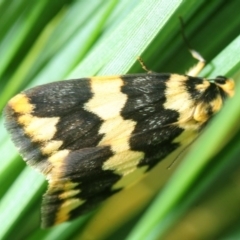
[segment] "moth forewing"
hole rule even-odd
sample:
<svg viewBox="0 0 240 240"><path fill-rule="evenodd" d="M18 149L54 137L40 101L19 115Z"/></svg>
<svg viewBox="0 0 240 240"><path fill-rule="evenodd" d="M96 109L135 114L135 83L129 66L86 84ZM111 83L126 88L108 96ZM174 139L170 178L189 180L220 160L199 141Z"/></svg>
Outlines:
<svg viewBox="0 0 240 240"><path fill-rule="evenodd" d="M49 188L44 196L42 208L42 227L48 227L72 219L92 209L109 197L130 185L161 161L168 158L173 153L188 146L198 135L201 130L215 113L220 110L226 97L234 95L234 82L224 77L218 77L209 81L204 78L192 76L167 73L149 73L105 77L95 77L56 82L36 87L22 92L10 100L4 111L6 128L10 133L13 141L26 162L43 173L49 181ZM190 72L193 76L198 73L204 62L200 59L200 64Z"/></svg>

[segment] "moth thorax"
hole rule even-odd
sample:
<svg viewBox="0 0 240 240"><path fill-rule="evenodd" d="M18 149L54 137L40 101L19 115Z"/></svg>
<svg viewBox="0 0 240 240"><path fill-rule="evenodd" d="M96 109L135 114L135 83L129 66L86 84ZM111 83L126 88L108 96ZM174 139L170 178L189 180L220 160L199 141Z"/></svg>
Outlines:
<svg viewBox="0 0 240 240"><path fill-rule="evenodd" d="M220 95L213 100L209 102L202 101L197 104L194 110L193 115L193 119L198 122L203 123L204 123L209 120L210 117L220 110L223 104L223 100L221 96Z"/></svg>

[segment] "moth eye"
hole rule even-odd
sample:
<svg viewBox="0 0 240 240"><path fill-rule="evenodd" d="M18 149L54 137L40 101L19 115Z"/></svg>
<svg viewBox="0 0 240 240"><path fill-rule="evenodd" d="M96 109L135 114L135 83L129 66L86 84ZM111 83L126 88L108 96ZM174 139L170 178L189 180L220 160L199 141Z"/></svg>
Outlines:
<svg viewBox="0 0 240 240"><path fill-rule="evenodd" d="M223 76L217 76L215 80L216 83L221 84L225 84L227 80L227 78Z"/></svg>

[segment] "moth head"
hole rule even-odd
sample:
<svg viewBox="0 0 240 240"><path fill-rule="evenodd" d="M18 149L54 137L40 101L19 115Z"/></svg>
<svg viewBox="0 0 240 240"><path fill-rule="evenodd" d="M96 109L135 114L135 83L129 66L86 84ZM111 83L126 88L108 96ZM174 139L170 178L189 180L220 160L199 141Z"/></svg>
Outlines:
<svg viewBox="0 0 240 240"><path fill-rule="evenodd" d="M228 78L223 76L217 76L214 80L215 84L224 91L225 94L229 97L233 97L234 95L235 84L233 80L233 79Z"/></svg>
<svg viewBox="0 0 240 240"><path fill-rule="evenodd" d="M232 97L234 94L234 89L235 85L233 80L225 77L223 76L219 76L214 79L212 80L213 79L210 80L211 84L214 84L219 90L218 89L218 94L215 94L210 97L209 98L210 94L208 90L210 86L205 89L205 94L203 94L203 95L197 103L195 109L194 108L193 118L195 121L204 123L209 120L210 117L219 111L222 107L225 97ZM204 95L208 96L206 99Z"/></svg>

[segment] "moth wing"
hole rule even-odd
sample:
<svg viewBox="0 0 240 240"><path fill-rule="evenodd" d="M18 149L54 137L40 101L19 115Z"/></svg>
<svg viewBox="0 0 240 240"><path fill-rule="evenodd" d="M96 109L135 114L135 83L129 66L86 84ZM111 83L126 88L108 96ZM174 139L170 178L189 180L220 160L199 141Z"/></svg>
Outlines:
<svg viewBox="0 0 240 240"><path fill-rule="evenodd" d="M42 211L42 227L48 227L69 220L73 219L78 216L83 214L97 206L99 203L118 191L117 189L113 191L112 186L122 177L109 170L103 171L102 167L105 160L109 158L112 154L110 148L106 146L102 147L85 148L78 150L69 152L61 162L52 169L51 176L48 189L43 198Z"/></svg>
<svg viewBox="0 0 240 240"><path fill-rule="evenodd" d="M67 149L72 150L95 146L101 137L98 133L98 129L103 120L84 109L84 105L93 95L90 88L90 79L82 79L80 80L73 80L62 82L56 82L36 87L25 91L17 95L9 101L4 111L6 128L10 133L12 139L25 161L30 165L34 167L46 175L50 173L54 164L49 161L50 157L58 152L62 153L62 158L64 154L63 150Z"/></svg>
<svg viewBox="0 0 240 240"><path fill-rule="evenodd" d="M181 145L180 141L176 140L185 130L173 124L177 122L179 115L177 111L165 108L167 83L170 74L140 74L138 75L127 75L119 77L97 78L63 81L40 86L26 91L13 98L8 104L5 110L6 126L11 133L14 142L24 159L31 165L45 174L49 182L49 188L44 197L42 210L43 214L43 226L47 227L73 218L87 211L128 184L123 181L128 175L140 171L140 175L152 167Z"/></svg>

